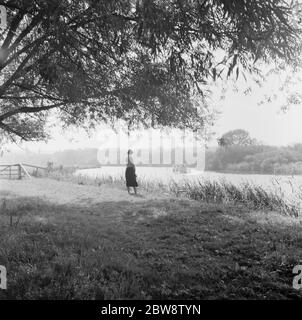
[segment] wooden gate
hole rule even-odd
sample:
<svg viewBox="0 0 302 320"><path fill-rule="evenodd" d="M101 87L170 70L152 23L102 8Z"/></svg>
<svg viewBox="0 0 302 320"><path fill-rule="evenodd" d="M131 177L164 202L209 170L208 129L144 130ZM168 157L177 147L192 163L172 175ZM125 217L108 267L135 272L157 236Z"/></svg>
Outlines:
<svg viewBox="0 0 302 320"><path fill-rule="evenodd" d="M6 165L0 165L0 179L19 179L19 180L25 177L30 178L31 178L31 176L28 169L25 168L28 167L35 170L35 171L42 170L46 170L46 168L41 167L32 165L24 164L18 163L20 164Z"/></svg>

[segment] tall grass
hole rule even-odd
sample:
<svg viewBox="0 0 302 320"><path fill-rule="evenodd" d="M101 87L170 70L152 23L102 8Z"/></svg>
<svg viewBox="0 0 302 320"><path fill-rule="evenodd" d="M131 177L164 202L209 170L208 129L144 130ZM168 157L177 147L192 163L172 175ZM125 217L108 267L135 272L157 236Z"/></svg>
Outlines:
<svg viewBox="0 0 302 320"><path fill-rule="evenodd" d="M268 190L259 185L255 185L248 182L237 184L224 180L217 181L204 179L192 182L184 180L180 181L171 180L168 184L159 179L152 179L141 176L139 178L139 187L148 192L167 192L177 197L181 196L208 203L222 203L241 204L253 209L276 211L291 216L298 217L301 211L302 195L302 187L297 191L291 184L292 193L296 193L296 200L288 199L279 183L277 179L273 182L273 190ZM46 173L47 177L59 180L69 181L81 185L92 185L96 186L109 185L120 188L125 188L125 178L123 175L119 176L106 175L98 176L94 178L86 175L75 175L76 168L61 168Z"/></svg>
<svg viewBox="0 0 302 320"><path fill-rule="evenodd" d="M191 199L192 199L209 203L220 203L243 204L250 208L277 211L290 216L298 217L301 211L301 206L300 201L288 200L285 196L281 189L269 190L264 189L262 186L256 185L246 182L247 183L235 184L225 180L219 181L205 180L201 180L196 182L185 182L179 183L175 182L171 185L170 189L176 196L183 195Z"/></svg>

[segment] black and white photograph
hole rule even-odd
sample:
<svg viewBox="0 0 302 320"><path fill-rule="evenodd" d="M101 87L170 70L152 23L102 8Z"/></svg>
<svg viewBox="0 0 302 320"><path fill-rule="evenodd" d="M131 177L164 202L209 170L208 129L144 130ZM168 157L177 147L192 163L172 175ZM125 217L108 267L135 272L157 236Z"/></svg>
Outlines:
<svg viewBox="0 0 302 320"><path fill-rule="evenodd" d="M0 2L0 300L78 300L100 301L97 319L113 316L129 318L141 315L200 316L204 300L302 300L302 0L5 0ZM118 307L117 301L132 303L131 307ZM135 301L144 302L144 308L135 306Z"/></svg>

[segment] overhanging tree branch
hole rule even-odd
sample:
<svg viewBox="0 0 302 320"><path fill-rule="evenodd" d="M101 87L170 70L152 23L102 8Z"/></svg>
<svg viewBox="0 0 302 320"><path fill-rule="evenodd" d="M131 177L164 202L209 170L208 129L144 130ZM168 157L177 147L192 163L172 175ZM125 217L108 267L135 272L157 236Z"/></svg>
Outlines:
<svg viewBox="0 0 302 320"><path fill-rule="evenodd" d="M62 102L60 103L55 104L39 107L23 107L13 110L12 110L1 115L0 116L0 122L1 122L8 118L18 114L23 114L36 113L44 111L47 111L52 109L57 108L61 106L66 105L66 102Z"/></svg>
<svg viewBox="0 0 302 320"><path fill-rule="evenodd" d="M209 80L238 72L238 66L244 70L253 71L251 56L268 61L292 61L301 57L300 30L292 28L290 3L282 0L263 0L243 1L239 0L191 1L170 1L168 6L165 1L145 0L137 1L135 8L132 0L115 1L57 0L47 1L25 0L0 1L12 13L2 46L4 50L0 64L1 76L0 93L0 120L16 132L25 125L21 120L31 120L26 115L42 112L40 124L43 128L45 111L57 108L68 113L70 118L58 112L64 123L81 123L86 120L121 119L133 123L153 124L195 128L204 124L203 112L196 112L195 95L201 100L205 99ZM215 59L215 51L218 47L225 53L220 62ZM31 137L30 130L35 130L33 124L22 131L22 135Z"/></svg>

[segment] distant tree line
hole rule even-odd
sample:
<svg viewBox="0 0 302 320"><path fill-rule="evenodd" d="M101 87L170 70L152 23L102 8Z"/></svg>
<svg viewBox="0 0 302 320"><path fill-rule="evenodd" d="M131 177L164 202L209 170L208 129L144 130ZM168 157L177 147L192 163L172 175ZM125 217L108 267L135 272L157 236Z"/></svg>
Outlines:
<svg viewBox="0 0 302 320"><path fill-rule="evenodd" d="M97 159L97 148L87 148L85 149L74 149L59 151L52 153L39 153L27 151L20 153L13 152L7 153L1 158L0 157L0 162L4 164L13 163L27 163L47 167L49 163L52 163L53 167L57 167L61 166L68 167L96 167L100 166L100 165Z"/></svg>
<svg viewBox="0 0 302 320"><path fill-rule="evenodd" d="M218 141L219 147L214 151L206 151L206 170L211 171L242 173L282 174L302 174L302 144L297 144L285 147L280 147L264 145L249 137L249 133L243 130L234 130L222 136Z"/></svg>
<svg viewBox="0 0 302 320"><path fill-rule="evenodd" d="M211 171L237 173L282 174L293 175L302 174L302 143L284 147L269 146L262 144L256 140L251 138L248 132L242 129L239 129L228 132L218 139L219 146L214 150L208 149L206 152L206 170ZM60 151L53 153L36 153L28 151L21 153L7 153L0 158L0 163L4 164L21 162L26 163L44 166L46 167L49 162L55 167L96 167L100 166L97 155L99 150L95 148L85 148L87 149L67 150Z"/></svg>

